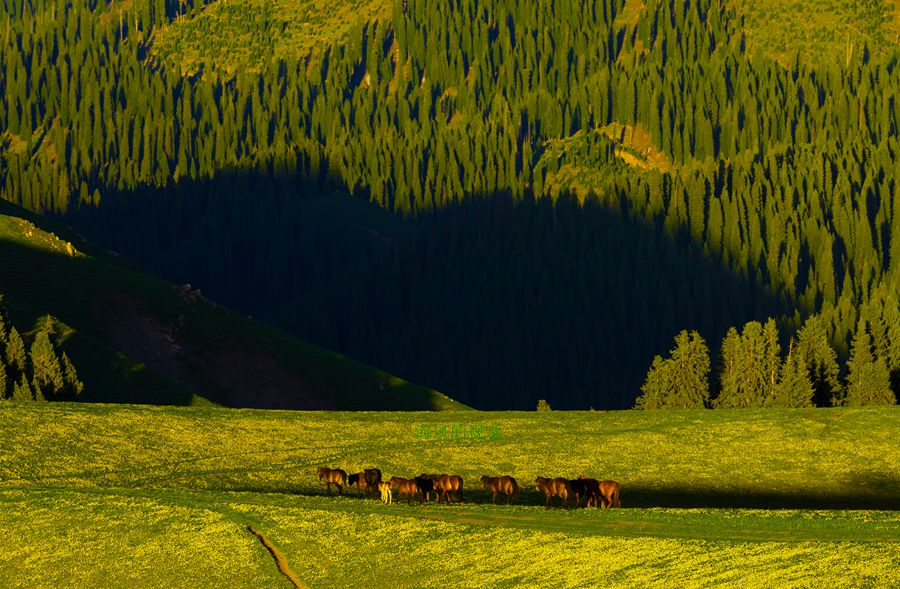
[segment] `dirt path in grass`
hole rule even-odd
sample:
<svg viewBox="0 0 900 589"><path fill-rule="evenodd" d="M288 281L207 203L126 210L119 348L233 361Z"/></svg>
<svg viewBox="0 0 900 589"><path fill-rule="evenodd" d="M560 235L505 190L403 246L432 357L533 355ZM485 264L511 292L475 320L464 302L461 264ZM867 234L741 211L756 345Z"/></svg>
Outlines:
<svg viewBox="0 0 900 589"><path fill-rule="evenodd" d="M304 583L303 584L289 566L285 557L263 534L250 525L247 526L248 531L259 539L263 545L270 553L273 557L279 570L293 585L297 589L309 589Z"/></svg>

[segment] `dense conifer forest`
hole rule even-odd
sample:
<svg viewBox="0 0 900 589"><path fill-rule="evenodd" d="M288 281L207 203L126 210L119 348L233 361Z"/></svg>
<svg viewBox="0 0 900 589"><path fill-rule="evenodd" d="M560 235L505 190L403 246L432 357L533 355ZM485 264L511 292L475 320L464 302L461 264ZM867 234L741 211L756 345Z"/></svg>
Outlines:
<svg viewBox="0 0 900 589"><path fill-rule="evenodd" d="M75 229L168 278L200 285L208 296L337 351L438 390L477 408L532 408L544 398L556 409L688 406L735 407L894 403L900 387L900 233L899 53L876 33L850 38L841 54L817 61L748 49L745 17L734 4L719 0L627 2L620 0L451 0L394 0L389 18L361 20L338 41L295 55L253 55L254 67L224 68L206 61L183 73L170 33L179 22L205 13L203 4L170 0L94 1L0 0L0 196L29 209L62 218ZM276 33L266 12L238 3L229 13L263 40ZM224 39L213 30L193 40L214 54ZM882 3L873 0L862 6L875 24L889 17Z"/></svg>

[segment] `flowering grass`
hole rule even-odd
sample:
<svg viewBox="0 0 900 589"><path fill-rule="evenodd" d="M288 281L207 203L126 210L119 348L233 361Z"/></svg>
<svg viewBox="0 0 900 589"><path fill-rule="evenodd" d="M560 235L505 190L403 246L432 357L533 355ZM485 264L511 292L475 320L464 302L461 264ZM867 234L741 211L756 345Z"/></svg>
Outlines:
<svg viewBox="0 0 900 589"><path fill-rule="evenodd" d="M0 409L0 521L12 548L0 554L0 584L16 586L291 586L247 525L262 532L285 556L294 573L309 587L339 587L352 581L391 582L400 587L439 586L451 577L457 586L715 586L886 586L900 582L900 489L899 408L749 411L481 413L318 413L132 406L3 403ZM353 472L378 465L387 477L442 471L461 474L465 481L463 505L382 505L351 490L342 497L327 497L314 472L322 464ZM580 474L621 481L624 510L547 510L529 482L537 475L576 477ZM523 489L514 506L493 505L477 483L480 474L513 474ZM455 422L458 431L499 431L500 439L436 438L433 432L451 431Z"/></svg>

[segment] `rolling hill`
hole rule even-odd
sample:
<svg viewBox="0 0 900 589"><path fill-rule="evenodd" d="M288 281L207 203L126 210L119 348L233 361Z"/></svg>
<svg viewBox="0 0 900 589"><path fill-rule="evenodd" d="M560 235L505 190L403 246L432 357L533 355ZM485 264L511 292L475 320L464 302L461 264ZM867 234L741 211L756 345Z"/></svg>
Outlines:
<svg viewBox="0 0 900 589"><path fill-rule="evenodd" d="M436 391L416 386L401 379L301 341L282 332L219 306L188 285L174 285L151 276L113 254L90 244L64 226L25 211L5 201L0 202L0 288L15 324L26 334L38 318L48 313L59 320L57 334L86 384L83 399L91 401L186 405L210 403L239 407L313 409L459 409L465 407Z"/></svg>

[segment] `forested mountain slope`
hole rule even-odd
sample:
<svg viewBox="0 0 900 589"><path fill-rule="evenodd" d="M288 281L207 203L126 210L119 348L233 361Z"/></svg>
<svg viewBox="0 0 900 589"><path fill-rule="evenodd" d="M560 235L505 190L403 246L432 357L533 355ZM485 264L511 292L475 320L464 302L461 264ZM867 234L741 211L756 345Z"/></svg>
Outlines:
<svg viewBox="0 0 900 589"><path fill-rule="evenodd" d="M343 37L324 35L287 55L257 40L296 38L274 3L222 2L203 7L161 0L114 3L5 2L1 176L3 197L33 210L56 213L100 242L168 276L189 276L213 297L324 345L442 390L480 407L532 407L539 397L561 407L631 406L651 360L683 328L699 329L715 349L729 327L777 316L783 347L808 315L818 315L839 355L847 358L854 336L887 371L900 371L897 330L900 220L896 214L899 104L894 4L825 2L789 14L771 2L571 0L394 2L388 18L369 3ZM307 203L338 188L399 215L402 237L386 235L366 217L320 231ZM250 62L243 51L231 65L220 34L242 24L255 32ZM793 29L834 31L792 44L766 42ZM177 44L179 30L193 31L190 46Z"/></svg>
<svg viewBox="0 0 900 589"><path fill-rule="evenodd" d="M199 289L166 283L142 272L60 226L0 200L0 291L5 312L0 315L0 353L10 357L7 334L17 325L34 357L33 343L45 331L66 355L77 368L81 384L66 377L55 392L51 384L43 384L42 398L177 405L214 403L234 407L317 409L459 409L464 407L438 392L412 385L398 378L298 340L282 332L226 310L205 299ZM7 361L7 385L0 390L16 400L23 395L12 395L26 371L30 379L34 361L23 362L18 370L10 370ZM34 381L26 381L36 391L37 372Z"/></svg>

